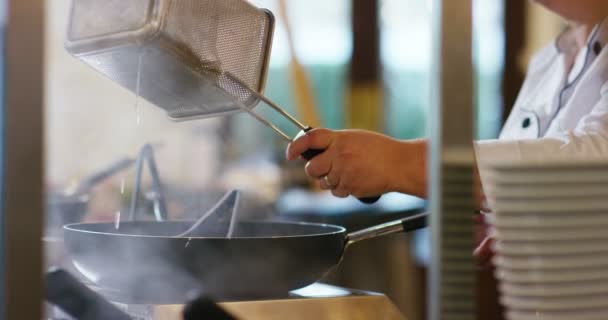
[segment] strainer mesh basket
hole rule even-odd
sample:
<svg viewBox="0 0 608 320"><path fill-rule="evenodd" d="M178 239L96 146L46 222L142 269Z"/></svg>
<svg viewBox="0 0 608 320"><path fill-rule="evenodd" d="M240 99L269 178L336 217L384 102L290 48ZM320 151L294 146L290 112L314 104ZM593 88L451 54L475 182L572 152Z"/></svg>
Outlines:
<svg viewBox="0 0 608 320"><path fill-rule="evenodd" d="M240 111L239 107L234 104L234 97L252 109L259 100L253 96L251 90L262 94L266 75L274 24L273 15L268 11L259 9L242 0L73 0L66 47L70 53L122 85L165 110L171 117L179 120L222 115ZM226 81L226 75L244 86L229 86L235 81Z"/></svg>

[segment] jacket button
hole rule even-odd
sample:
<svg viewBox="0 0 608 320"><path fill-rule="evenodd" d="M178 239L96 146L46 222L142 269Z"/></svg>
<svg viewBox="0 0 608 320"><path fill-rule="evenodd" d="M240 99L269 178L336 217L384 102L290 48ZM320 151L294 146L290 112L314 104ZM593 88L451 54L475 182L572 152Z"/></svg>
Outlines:
<svg viewBox="0 0 608 320"><path fill-rule="evenodd" d="M531 124L531 119L529 118L527 118L523 120L522 124L522 128L525 129L529 128Z"/></svg>
<svg viewBox="0 0 608 320"><path fill-rule="evenodd" d="M602 47L601 43L597 42L595 42L593 46L593 50L595 54L595 55L599 55L601 52L603 48Z"/></svg>

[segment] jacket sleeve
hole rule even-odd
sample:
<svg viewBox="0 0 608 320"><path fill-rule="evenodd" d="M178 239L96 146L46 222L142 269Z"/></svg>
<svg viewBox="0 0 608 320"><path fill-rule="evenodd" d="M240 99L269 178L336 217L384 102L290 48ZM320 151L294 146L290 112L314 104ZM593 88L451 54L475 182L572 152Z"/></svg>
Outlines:
<svg viewBox="0 0 608 320"><path fill-rule="evenodd" d="M487 170L490 165L498 163L515 163L519 162L541 164L548 161L608 161L608 83L604 83L601 90L601 97L590 113L582 118L574 130L564 131L554 135L536 139L512 140L493 140L479 141L474 144L481 177L483 183L487 182Z"/></svg>

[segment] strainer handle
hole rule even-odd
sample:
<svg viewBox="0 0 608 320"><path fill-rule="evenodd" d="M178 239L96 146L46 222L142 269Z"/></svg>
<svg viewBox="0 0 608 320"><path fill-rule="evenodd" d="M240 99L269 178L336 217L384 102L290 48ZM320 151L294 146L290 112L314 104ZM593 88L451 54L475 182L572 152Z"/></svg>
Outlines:
<svg viewBox="0 0 608 320"><path fill-rule="evenodd" d="M302 123L275 103L263 95L250 88L238 78L226 72L224 75L240 86L246 89L254 96L259 99L278 112L288 120L299 128L304 132L308 132L314 129L313 128ZM281 130L265 118L236 100L239 108L248 113L265 125L269 127L290 143L292 142L291 138ZM301 154L302 157L307 160L311 160L326 150L314 149L310 149ZM375 197L359 198L360 201L367 204L375 204L380 198L380 196Z"/></svg>
<svg viewBox="0 0 608 320"><path fill-rule="evenodd" d="M304 159L309 160L307 161L311 160L325 151L326 150L320 149L309 149L304 152L301 155ZM307 132L308 132L314 129L312 127L308 127L302 131Z"/></svg>
<svg viewBox="0 0 608 320"><path fill-rule="evenodd" d="M311 160L325 151L326 150L318 149L310 149L301 154L301 156L305 159L309 161ZM382 196L377 196L375 197L369 197L359 198L360 201L366 204L373 204L377 202L381 197ZM314 129L311 127L307 127L304 131L304 132L308 132Z"/></svg>

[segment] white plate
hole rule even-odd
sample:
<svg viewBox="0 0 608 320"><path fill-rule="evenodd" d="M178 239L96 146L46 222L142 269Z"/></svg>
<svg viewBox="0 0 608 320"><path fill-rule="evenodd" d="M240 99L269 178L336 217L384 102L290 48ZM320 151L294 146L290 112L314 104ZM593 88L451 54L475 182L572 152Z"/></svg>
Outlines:
<svg viewBox="0 0 608 320"><path fill-rule="evenodd" d="M499 288L502 293L519 297L547 297L570 296L585 295L608 294L608 280L603 281L577 282L569 283L547 284L517 284L506 282L502 282L499 284Z"/></svg>
<svg viewBox="0 0 608 320"><path fill-rule="evenodd" d="M553 228L549 229L545 228L501 228L491 227L489 231L489 235L493 236L495 239L505 241L532 241L585 240L596 240L604 243L608 243L608 231L605 227L590 228Z"/></svg>
<svg viewBox="0 0 608 320"><path fill-rule="evenodd" d="M493 258L494 265L501 267L512 269L537 270L558 270L580 268L596 268L605 267L608 274L608 255L603 254L560 256L525 257L517 256L506 256L501 254L497 254Z"/></svg>
<svg viewBox="0 0 608 320"><path fill-rule="evenodd" d="M492 170L494 172L503 172L507 173L515 171L526 171L524 170L545 172L546 171L563 171L594 170L608 170L608 164L604 161L574 160L576 161L556 161L539 163L536 161L531 161L527 162L523 161L503 161L505 162L496 161L488 166L488 170Z"/></svg>
<svg viewBox="0 0 608 320"><path fill-rule="evenodd" d="M510 228L528 227L537 228L573 227L584 226L608 226L608 212L602 213L561 214L559 213L552 214L540 213L518 214L506 214L501 212L500 214L492 214L486 216L486 222L499 228L503 227Z"/></svg>
<svg viewBox="0 0 608 320"><path fill-rule="evenodd" d="M578 254L599 253L604 253L608 254L608 246L606 243L594 241L550 241L528 242L514 242L497 240L492 243L492 248L494 252L501 254L513 256L544 256L548 255L553 256Z"/></svg>
<svg viewBox="0 0 608 320"><path fill-rule="evenodd" d="M534 185L554 183L562 183L566 184L581 183L608 183L608 170L585 170L582 169L578 170L548 170L544 171L534 170L527 170L507 172L489 172L487 179L493 186L501 183L517 183Z"/></svg>
<svg viewBox="0 0 608 320"><path fill-rule="evenodd" d="M600 308L598 309L588 310L566 311L526 311L514 310L506 312L506 318L509 320L606 320L608 312L608 308Z"/></svg>
<svg viewBox="0 0 608 320"><path fill-rule="evenodd" d="M608 280L608 268L573 269L558 270L554 271L526 270L517 269L517 270L501 267L497 267L495 274L498 279L512 283L536 283L540 284L559 283L585 281Z"/></svg>
<svg viewBox="0 0 608 320"><path fill-rule="evenodd" d="M500 300L505 306L522 310L530 310L559 311L585 309L600 308L608 308L608 295L596 295L567 297L546 298L532 297L518 297L507 295L502 295Z"/></svg>
<svg viewBox="0 0 608 320"><path fill-rule="evenodd" d="M512 213L523 212L569 213L576 214L581 212L598 211L608 211L608 197L597 197L593 198L582 198L560 199L538 200L503 200L505 201L491 199L490 202L492 205L493 211L497 214L504 212Z"/></svg>
<svg viewBox="0 0 608 320"><path fill-rule="evenodd" d="M573 197L608 196L608 184L550 184L540 185L499 183L492 185L488 185L485 189L488 194L494 195L494 197L499 199L508 198L517 198L521 199L538 198L554 198Z"/></svg>

